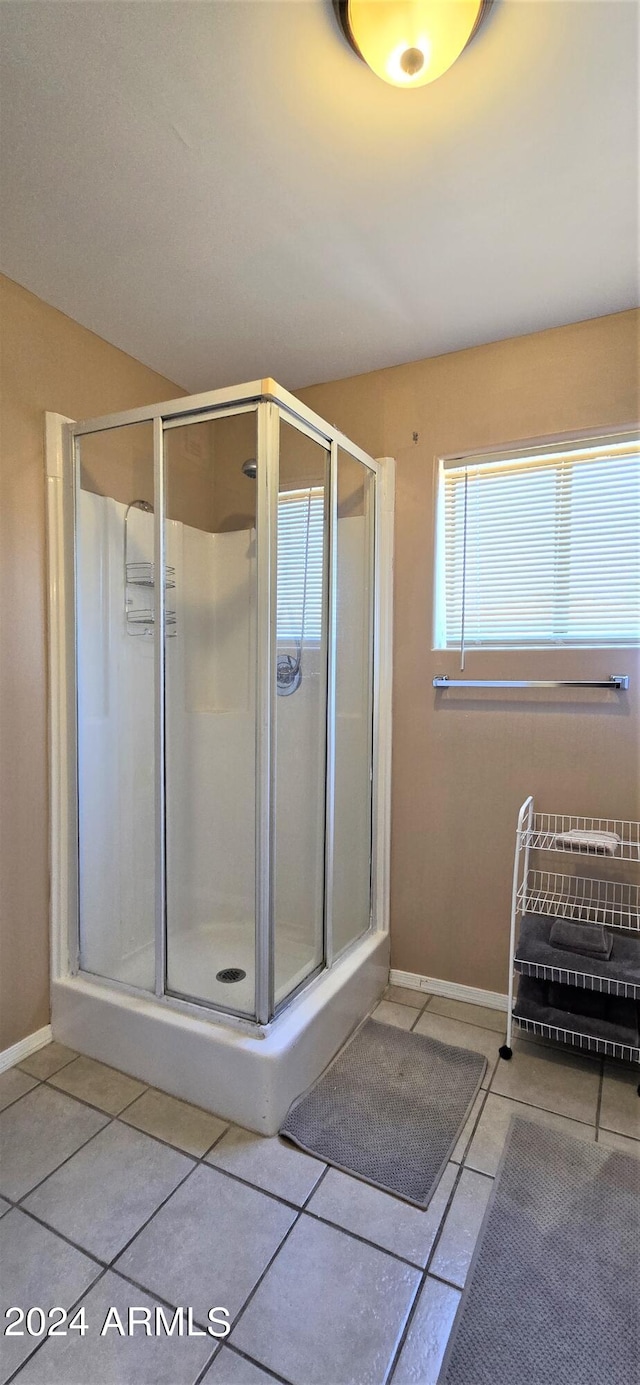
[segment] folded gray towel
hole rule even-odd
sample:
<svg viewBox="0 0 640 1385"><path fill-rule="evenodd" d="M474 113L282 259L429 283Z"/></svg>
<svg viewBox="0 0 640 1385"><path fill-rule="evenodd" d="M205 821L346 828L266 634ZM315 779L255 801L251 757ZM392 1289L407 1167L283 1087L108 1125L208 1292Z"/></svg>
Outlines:
<svg viewBox="0 0 640 1385"><path fill-rule="evenodd" d="M530 963L547 968L555 967L558 972L574 973L584 982L586 977L595 973L602 978L604 990L610 987L614 994L619 988L629 987L629 994L640 1000L640 932L635 929L635 937L618 929L610 934L614 940L610 957L593 958L549 944L550 932L556 918L547 915L526 913L522 920L517 950L516 970L520 970L519 962ZM569 981L568 975L562 979Z"/></svg>
<svg viewBox="0 0 640 1385"><path fill-rule="evenodd" d="M606 1003L609 997L602 993L565 984L551 982L548 989L548 1003L551 1007L580 1015L604 1018L607 1014L607 1008Z"/></svg>
<svg viewBox="0 0 640 1385"><path fill-rule="evenodd" d="M608 959L612 952L613 940L601 925L575 922L571 919L559 918L553 923L549 940L552 946L588 956Z"/></svg>
<svg viewBox="0 0 640 1385"><path fill-rule="evenodd" d="M620 838L618 834L606 831L572 829L565 833L556 834L554 844L557 848L601 855L615 855L620 847Z"/></svg>
<svg viewBox="0 0 640 1385"><path fill-rule="evenodd" d="M522 976L519 981L518 992L514 1013L525 1018L600 1039L636 1048L640 1043L638 1024L640 1010L636 1001L617 997L609 997L609 1006L605 1017L578 1014L551 1006L548 999L547 984L537 979Z"/></svg>
<svg viewBox="0 0 640 1385"><path fill-rule="evenodd" d="M596 1020L600 1019L611 1025L630 1026L635 1025L636 1037L634 1042L637 1044L638 1005L635 1001L565 984L552 983L548 985L547 998L548 1006L575 1016L579 1020L591 1019Z"/></svg>

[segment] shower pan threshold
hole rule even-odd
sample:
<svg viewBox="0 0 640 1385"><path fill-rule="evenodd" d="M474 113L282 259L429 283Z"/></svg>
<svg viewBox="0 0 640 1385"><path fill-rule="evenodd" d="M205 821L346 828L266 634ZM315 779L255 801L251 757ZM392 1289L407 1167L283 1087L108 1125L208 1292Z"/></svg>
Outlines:
<svg viewBox="0 0 640 1385"><path fill-rule="evenodd" d="M198 1007L137 995L83 975L61 977L52 981L52 1029L55 1040L122 1071L170 1094L264 1135L275 1135L292 1101L320 1075L358 1023L367 1015L380 996L388 980L389 940L387 932L366 933L343 957L311 983L268 1025L261 1026Z"/></svg>

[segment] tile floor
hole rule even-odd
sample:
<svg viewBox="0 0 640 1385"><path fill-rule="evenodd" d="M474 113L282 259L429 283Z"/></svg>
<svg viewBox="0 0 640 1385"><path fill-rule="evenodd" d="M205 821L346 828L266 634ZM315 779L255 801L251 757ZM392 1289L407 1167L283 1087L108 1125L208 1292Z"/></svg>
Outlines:
<svg viewBox="0 0 640 1385"><path fill-rule="evenodd" d="M519 1039L509 1065L496 1056L504 1019L491 1010L390 986L373 1015L380 1020L477 1050L489 1058L486 1079L429 1207L419 1210L329 1167L277 1139L263 1139L54 1043L0 1076L0 1283L3 1313L11 1306L85 1310L86 1330L46 1339L26 1335L0 1338L0 1382L36 1385L266 1385L270 1380L305 1385L434 1385L513 1112L584 1138L640 1155L640 1110L636 1071ZM195 1329L206 1327L209 1307L226 1306L233 1327L224 1344L207 1335L147 1335L142 1312L162 1310L170 1326L176 1306L192 1307ZM139 1310L134 1336L120 1336L117 1326L99 1335L111 1307L125 1325L130 1307Z"/></svg>

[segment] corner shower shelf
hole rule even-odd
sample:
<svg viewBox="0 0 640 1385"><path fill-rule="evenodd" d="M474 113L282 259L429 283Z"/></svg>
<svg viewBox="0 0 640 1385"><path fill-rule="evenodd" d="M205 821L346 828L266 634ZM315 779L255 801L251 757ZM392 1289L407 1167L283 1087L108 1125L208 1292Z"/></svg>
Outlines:
<svg viewBox="0 0 640 1385"><path fill-rule="evenodd" d="M597 1054L640 1064L640 884L620 879L598 879L530 867L530 851L558 852L597 858L598 862L640 861L640 822L535 813L531 797L520 809L516 837L511 921L508 1014L506 1043L500 1049L501 1058L510 1059L512 1027ZM555 918L605 927L615 939L610 958L596 958L551 944L550 935ZM581 834L573 843L566 838L570 833ZM592 841L584 841L585 834L592 834ZM518 976L517 996L513 988Z"/></svg>
<svg viewBox="0 0 640 1385"><path fill-rule="evenodd" d="M127 561L125 563L125 611L127 632L132 636L149 635L153 633L155 618L153 609L132 605L133 598L128 597L128 588L143 588L151 591L155 585L154 563L150 561ZM175 610L167 608L165 618L165 629L167 637L175 636L177 623ZM175 589L175 570L173 566L165 566L165 590Z"/></svg>
<svg viewBox="0 0 640 1385"><path fill-rule="evenodd" d="M148 561L128 561L126 565L126 584L151 588L155 586L153 563ZM167 566L165 570L165 589L175 589L175 569L171 566Z"/></svg>
<svg viewBox="0 0 640 1385"><path fill-rule="evenodd" d="M152 634L155 620L153 611L148 609L127 609L126 615L128 632L134 635ZM176 611L166 610L165 625L167 637L175 636L177 622Z"/></svg>

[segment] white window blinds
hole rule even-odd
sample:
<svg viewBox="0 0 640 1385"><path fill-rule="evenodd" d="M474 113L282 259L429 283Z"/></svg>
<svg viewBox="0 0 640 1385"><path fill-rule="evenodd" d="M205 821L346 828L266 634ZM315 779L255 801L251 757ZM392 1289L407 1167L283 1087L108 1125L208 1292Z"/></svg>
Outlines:
<svg viewBox="0 0 640 1385"><path fill-rule="evenodd" d="M624 435L572 446L560 445L513 454L442 462L438 552L437 643L439 647L585 645L629 645L640 638L640 454L637 436Z"/></svg>
<svg viewBox="0 0 640 1385"><path fill-rule="evenodd" d="M324 491L322 486L281 493L278 500L277 551L277 639L284 642L301 640L319 643L322 631L323 575Z"/></svg>

